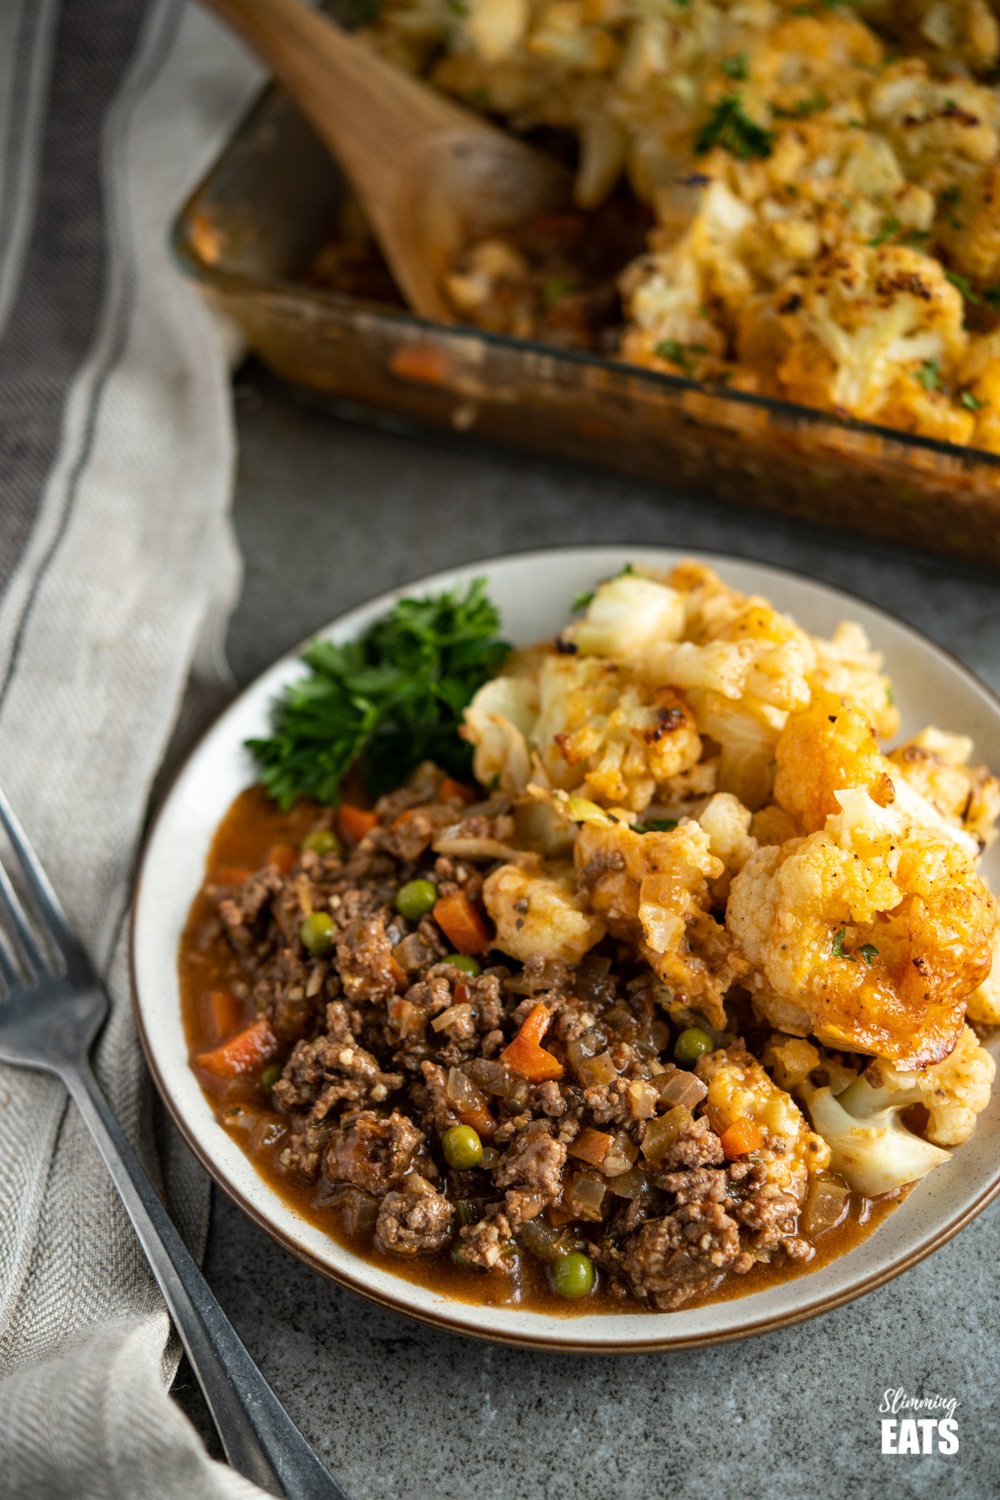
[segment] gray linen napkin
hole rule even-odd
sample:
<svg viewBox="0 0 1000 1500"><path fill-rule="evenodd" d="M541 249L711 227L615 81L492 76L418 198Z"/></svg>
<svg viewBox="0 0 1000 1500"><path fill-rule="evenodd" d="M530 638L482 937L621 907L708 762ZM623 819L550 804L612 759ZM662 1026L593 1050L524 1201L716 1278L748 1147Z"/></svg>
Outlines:
<svg viewBox="0 0 1000 1500"><path fill-rule="evenodd" d="M218 684L224 677L221 637L240 576L227 514L234 458L225 338L170 263L165 237L169 214L235 121L257 77L241 50L195 7L167 0L5 0L0 18L0 776L81 933L109 981L114 1011L99 1048L99 1073L113 1106L150 1164L149 1091L130 1016L126 956L129 887L150 790L191 675ZM98 1156L59 1084L38 1076L0 1068L0 1491L18 1499L255 1496L260 1492L207 1458L191 1426L165 1393L178 1354L159 1295ZM175 1141L160 1164L175 1217L194 1245L204 1242L208 1186Z"/></svg>

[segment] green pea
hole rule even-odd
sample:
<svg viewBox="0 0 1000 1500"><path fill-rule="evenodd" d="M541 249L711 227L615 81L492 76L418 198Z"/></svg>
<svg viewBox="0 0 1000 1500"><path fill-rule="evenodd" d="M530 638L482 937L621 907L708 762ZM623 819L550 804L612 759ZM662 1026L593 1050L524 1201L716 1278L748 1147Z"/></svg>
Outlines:
<svg viewBox="0 0 1000 1500"><path fill-rule="evenodd" d="M306 837L302 842L303 851L314 852L322 856L341 853L341 845L336 835L330 829L317 829Z"/></svg>
<svg viewBox="0 0 1000 1500"><path fill-rule="evenodd" d="M302 922L299 932L302 943L312 956L318 957L327 953L333 946L334 923L332 918L328 913L320 911L313 913Z"/></svg>
<svg viewBox="0 0 1000 1500"><path fill-rule="evenodd" d="M560 1257L551 1264L551 1276L553 1288L559 1296L569 1299L579 1299L588 1295L594 1286L595 1278L594 1266L589 1256L581 1252L573 1252Z"/></svg>
<svg viewBox="0 0 1000 1500"><path fill-rule="evenodd" d="M675 1044L674 1051L675 1060L683 1064L692 1064L700 1057L715 1050L716 1045L712 1037L700 1027L689 1027L681 1032Z"/></svg>
<svg viewBox="0 0 1000 1500"><path fill-rule="evenodd" d="M481 972L481 966L477 959L471 955L457 953L446 956L441 962L472 976L478 976Z"/></svg>
<svg viewBox="0 0 1000 1500"><path fill-rule="evenodd" d="M456 1170L469 1170L479 1166L483 1157L483 1147L479 1134L471 1127L463 1125L456 1125L445 1131L442 1140L443 1153L448 1166Z"/></svg>
<svg viewBox="0 0 1000 1500"><path fill-rule="evenodd" d="M281 1065L277 1063L267 1065L261 1072L260 1077L260 1086L265 1092L269 1093L282 1075L283 1069Z"/></svg>
<svg viewBox="0 0 1000 1500"><path fill-rule="evenodd" d="M438 898L437 888L430 880L419 878L404 884L397 893L395 904L398 912L407 920L415 923L431 912Z"/></svg>

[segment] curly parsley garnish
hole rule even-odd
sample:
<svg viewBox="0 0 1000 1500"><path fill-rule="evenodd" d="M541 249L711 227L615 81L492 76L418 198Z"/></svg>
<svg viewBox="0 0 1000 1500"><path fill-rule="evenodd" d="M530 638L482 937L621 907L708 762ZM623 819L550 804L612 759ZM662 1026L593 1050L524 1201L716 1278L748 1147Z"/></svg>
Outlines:
<svg viewBox="0 0 1000 1500"><path fill-rule="evenodd" d="M717 104L696 137L695 154L703 155L718 145L740 159L765 158L770 155L775 132L758 124L744 112L741 93L728 94Z"/></svg>
<svg viewBox="0 0 1000 1500"><path fill-rule="evenodd" d="M960 398L961 404L971 411L975 412L983 408L988 402L976 396L972 391L965 390L961 392Z"/></svg>
<svg viewBox="0 0 1000 1500"><path fill-rule="evenodd" d="M879 957L879 951L877 947L867 942L859 947L858 952L863 958L869 967L874 963L875 959Z"/></svg>
<svg viewBox="0 0 1000 1500"><path fill-rule="evenodd" d="M477 689L498 670L510 647L498 637L499 613L487 596L483 579L477 579L464 591L402 600L357 639L340 645L326 639L313 642L302 655L311 674L290 685L272 707L272 736L246 741L259 769L260 782L284 810L306 795L328 805L339 801L342 779L359 762L370 790L376 795L395 786L421 761L431 759L452 775L468 777L472 751L455 733L463 711Z"/></svg>

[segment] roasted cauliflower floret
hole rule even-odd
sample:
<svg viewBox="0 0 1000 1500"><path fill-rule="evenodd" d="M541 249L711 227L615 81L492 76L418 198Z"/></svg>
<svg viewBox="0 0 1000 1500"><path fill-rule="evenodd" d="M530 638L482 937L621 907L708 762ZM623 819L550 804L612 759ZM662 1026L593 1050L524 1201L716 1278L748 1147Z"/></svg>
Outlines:
<svg viewBox="0 0 1000 1500"><path fill-rule="evenodd" d="M970 1020L981 1025L1000 1025L1000 925L993 936L992 955L992 963L989 973L969 996L967 1002L967 1015Z"/></svg>
<svg viewBox="0 0 1000 1500"><path fill-rule="evenodd" d="M963 298L937 261L901 245L867 246L846 244L819 257L815 263L773 290L748 300L737 339L742 357L755 367L770 371L773 394L793 395L809 404L871 420L889 420L924 432L929 421L954 442L968 442L974 425L972 416L916 377L928 367L949 372L960 360L966 347ZM941 411L932 410L939 395Z"/></svg>
<svg viewBox="0 0 1000 1500"><path fill-rule="evenodd" d="M899 713L895 705L889 678L882 670L882 655L873 649L863 628L855 622L840 622L830 638L812 636L818 662L811 679L811 686L831 692L848 702L865 716L879 738L886 739L895 734L899 726Z"/></svg>
<svg viewBox="0 0 1000 1500"><path fill-rule="evenodd" d="M953 1051L943 1061L913 1072L901 1072L881 1060L872 1061L863 1075L865 1082L886 1105L920 1104L928 1111L925 1135L939 1146L957 1146L973 1134L977 1117L988 1105L996 1069L995 1061L981 1045L971 1027L965 1026Z"/></svg>
<svg viewBox="0 0 1000 1500"><path fill-rule="evenodd" d="M798 820L807 834L823 828L827 818L841 812L836 793L847 788L862 787L879 805L886 805L894 799L894 789L871 727L862 714L832 693L818 690L808 708L790 718L776 744L775 800Z"/></svg>
<svg viewBox="0 0 1000 1500"><path fill-rule="evenodd" d="M661 980L721 1029L725 1024L723 998L731 983L745 968L724 928L714 920L710 910L710 883L723 876L725 865L710 852L710 837L696 822L684 821L675 831L643 833L609 822L584 822L576 840L575 858L579 888L588 893L590 906L606 923L610 932L635 944Z"/></svg>
<svg viewBox="0 0 1000 1500"><path fill-rule="evenodd" d="M815 1087L806 1081L798 1090L806 1103L814 1129L830 1147L830 1164L856 1190L869 1197L896 1190L919 1179L949 1159L949 1153L909 1130L900 1117L905 1104L888 1105L872 1090L862 1076L837 1097L829 1086Z"/></svg>
<svg viewBox="0 0 1000 1500"><path fill-rule="evenodd" d="M465 711L462 734L474 747L474 774L482 786L498 784L507 794L515 795L523 791L530 779L531 761L528 739L538 714L538 694L536 685L529 677L500 676L489 681L480 688Z"/></svg>
<svg viewBox="0 0 1000 1500"><path fill-rule="evenodd" d="M598 914L587 910L585 900L576 893L571 866L508 865L492 870L483 885L483 901L496 927L494 946L510 956L525 961L536 953L574 965L604 936L605 926Z"/></svg>
<svg viewBox="0 0 1000 1500"><path fill-rule="evenodd" d="M888 759L909 785L945 819L964 830L985 845L995 837L995 824L1000 811L1000 782L984 765L972 766L968 764L973 748L972 740L965 736L947 734L931 726L892 751Z"/></svg>
<svg viewBox="0 0 1000 1500"><path fill-rule="evenodd" d="M708 1086L706 1109L711 1127L720 1135L738 1119L749 1118L764 1132L765 1144L760 1154L766 1169L769 1185L776 1191L788 1193L801 1200L807 1191L809 1174L822 1170L829 1164L830 1152L824 1141L810 1129L808 1123L792 1097L769 1077L760 1064L740 1043L705 1055L698 1061L695 1071Z"/></svg>
<svg viewBox="0 0 1000 1500"><path fill-rule="evenodd" d="M701 742L693 715L682 694L671 686L653 687L629 669L595 657L555 655L545 659L538 677L539 711L530 739L551 786L575 791L602 803L643 811L653 799L657 786L696 764L701 756Z"/></svg>
<svg viewBox="0 0 1000 1500"><path fill-rule="evenodd" d="M994 921L993 900L975 873L969 855L950 839L910 826L860 793L848 797L848 810L805 838L756 851L733 882L727 909L727 925L753 969L750 981L757 1008L778 1028L799 1035L813 1034L830 1046L876 1054L910 1071L945 1058L956 1044L963 1024L966 999L989 971ZM859 800L868 806L863 816L856 805Z"/></svg>
<svg viewBox="0 0 1000 1500"><path fill-rule="evenodd" d="M582 618L563 632L562 639L574 645L579 652L623 662L636 669L642 669L649 650L661 642L680 639L684 628L685 613L683 600L676 590L653 578L633 571L624 572L600 585L595 591Z"/></svg>

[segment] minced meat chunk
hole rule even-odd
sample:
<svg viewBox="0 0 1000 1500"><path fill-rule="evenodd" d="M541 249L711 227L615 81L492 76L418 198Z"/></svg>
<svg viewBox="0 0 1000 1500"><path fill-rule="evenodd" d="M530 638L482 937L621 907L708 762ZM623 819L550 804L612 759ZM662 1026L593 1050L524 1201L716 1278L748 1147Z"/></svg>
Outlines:
<svg viewBox="0 0 1000 1500"><path fill-rule="evenodd" d="M561 1174L566 1161L567 1149L564 1143L554 1138L548 1120L534 1120L519 1133L503 1156L495 1172L495 1182L502 1187L527 1187L538 1191L545 1201L554 1201L561 1189Z"/></svg>
<svg viewBox="0 0 1000 1500"><path fill-rule="evenodd" d="M425 1141L423 1133L405 1116L394 1110L388 1117L366 1110L331 1133L324 1161L324 1174L331 1182L352 1184L377 1196L385 1193L411 1169L415 1157Z"/></svg>
<svg viewBox="0 0 1000 1500"><path fill-rule="evenodd" d="M703 1202L692 1202L662 1217L647 1222L626 1243L618 1262L635 1296L665 1311L680 1306L698 1292L705 1289L729 1270L744 1272L754 1263L754 1256L741 1249L738 1225L722 1204L711 1199Z"/></svg>
<svg viewBox="0 0 1000 1500"><path fill-rule="evenodd" d="M333 1001L326 1008L326 1032L312 1040L297 1043L274 1090L274 1098L285 1108L308 1107L312 1123L319 1123L338 1105L359 1106L383 1103L402 1083L402 1074L383 1072L375 1056L359 1044L351 1031L344 1002Z"/></svg>
<svg viewBox="0 0 1000 1500"><path fill-rule="evenodd" d="M421 1179L419 1184L408 1185L406 1190L387 1192L380 1203L375 1232L376 1243L382 1250L402 1255L411 1255L434 1252L444 1247L450 1240L454 1209L444 1194L434 1190Z"/></svg>
<svg viewBox="0 0 1000 1500"><path fill-rule="evenodd" d="M399 967L394 963L391 943L382 916L362 917L350 923L339 940L336 949L338 970L345 995L351 1000L364 999L370 1000L386 998L395 993L399 976Z"/></svg>

